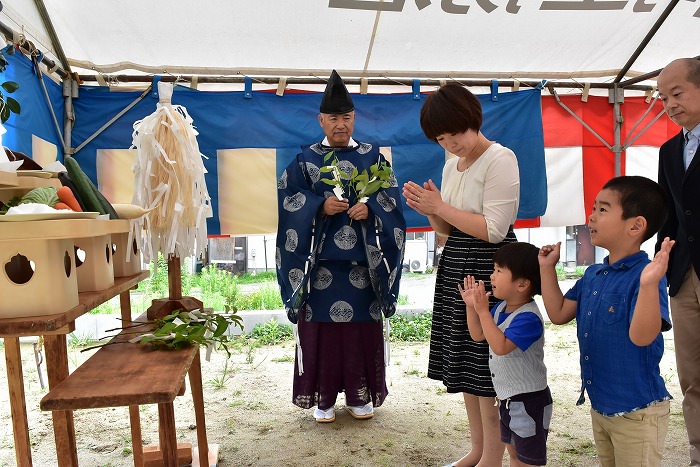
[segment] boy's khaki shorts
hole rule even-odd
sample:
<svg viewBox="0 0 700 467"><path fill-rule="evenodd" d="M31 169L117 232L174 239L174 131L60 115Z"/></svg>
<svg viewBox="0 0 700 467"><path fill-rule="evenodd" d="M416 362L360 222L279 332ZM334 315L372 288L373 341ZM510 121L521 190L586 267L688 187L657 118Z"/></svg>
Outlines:
<svg viewBox="0 0 700 467"><path fill-rule="evenodd" d="M668 426L670 411L670 401L662 401L645 408L619 416L605 416L591 409L593 435L601 466L606 467L648 466L650 467L659 466L662 458Z"/></svg>

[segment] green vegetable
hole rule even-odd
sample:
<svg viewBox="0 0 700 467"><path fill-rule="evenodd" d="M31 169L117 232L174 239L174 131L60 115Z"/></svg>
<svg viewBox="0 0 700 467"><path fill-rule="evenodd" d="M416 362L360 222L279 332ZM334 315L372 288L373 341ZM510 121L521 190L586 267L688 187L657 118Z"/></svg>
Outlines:
<svg viewBox="0 0 700 467"><path fill-rule="evenodd" d="M59 200L57 193L57 188L50 186L40 187L34 189L22 196L19 204L33 203L44 204L53 207Z"/></svg>
<svg viewBox="0 0 700 467"><path fill-rule="evenodd" d="M21 197L19 196L14 196L9 200L4 202L0 202L0 214L2 215L6 214L10 207L13 207L19 205L21 201Z"/></svg>
<svg viewBox="0 0 700 467"><path fill-rule="evenodd" d="M118 219L119 217L114 208L111 204L106 198L97 188L92 181L88 178L89 184L100 205L100 214L109 214L110 219Z"/></svg>
<svg viewBox="0 0 700 467"><path fill-rule="evenodd" d="M69 176L75 185L82 200L85 203L86 211L98 212L101 214L109 214L110 219L118 219L118 215L110 203L99 191L90 179L81 168L73 156L66 156L64 162Z"/></svg>

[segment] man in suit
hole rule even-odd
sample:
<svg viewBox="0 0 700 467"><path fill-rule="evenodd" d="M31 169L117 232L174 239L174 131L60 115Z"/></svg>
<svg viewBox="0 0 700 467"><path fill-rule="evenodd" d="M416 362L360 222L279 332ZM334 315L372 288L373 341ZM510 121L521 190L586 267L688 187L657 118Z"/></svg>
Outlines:
<svg viewBox="0 0 700 467"><path fill-rule="evenodd" d="M657 81L660 97L669 118L682 127L682 131L661 146L659 156L658 182L666 189L669 196L669 218L658 234L657 251L662 239L668 236L676 241L667 272L676 355L677 370L683 397L682 407L690 446L690 466L700 466L700 159L698 148L700 140L700 60L692 58L682 58L673 61L662 70Z"/></svg>

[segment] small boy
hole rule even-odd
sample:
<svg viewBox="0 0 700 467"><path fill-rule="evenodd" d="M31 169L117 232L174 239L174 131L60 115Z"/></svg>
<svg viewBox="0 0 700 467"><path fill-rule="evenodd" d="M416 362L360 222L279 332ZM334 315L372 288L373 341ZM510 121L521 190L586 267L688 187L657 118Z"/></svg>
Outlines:
<svg viewBox="0 0 700 467"><path fill-rule="evenodd" d="M547 382L547 372L544 362L544 329L543 320L533 296L540 293L540 276L538 259L539 249L528 243L519 242L505 245L497 250L493 256L494 270L490 277L493 296L502 300L489 311L488 298L483 281L476 282L474 276L467 276L464 280L464 289L458 284L462 297L466 304L468 329L474 341L486 340L489 345L489 365L499 404L501 439L508 448L511 466L540 466L546 464L546 444L552 412L552 398Z"/></svg>
<svg viewBox="0 0 700 467"><path fill-rule="evenodd" d="M664 190L652 180L638 176L620 176L607 181L597 196L588 222L592 243L608 250L609 254L602 263L588 267L583 277L563 296L558 284L555 269L560 253L560 244L543 246L539 255L543 299L546 311L553 324L565 324L576 318L579 345L582 386L578 406L585 401L584 392L588 393L591 402L592 430L601 466L658 466L662 457L669 418L671 396L665 386L658 366L665 347L661 333L670 329L665 274L673 241L665 237L652 262L639 246L656 233L666 218L666 196Z"/></svg>

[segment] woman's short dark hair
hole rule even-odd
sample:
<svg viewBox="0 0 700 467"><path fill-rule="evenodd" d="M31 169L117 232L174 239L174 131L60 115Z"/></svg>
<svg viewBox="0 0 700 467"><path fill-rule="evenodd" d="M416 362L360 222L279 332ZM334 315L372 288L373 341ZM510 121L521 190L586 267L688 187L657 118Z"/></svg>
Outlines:
<svg viewBox="0 0 700 467"><path fill-rule="evenodd" d="M541 294L541 283L539 263L538 257L539 253L539 248L527 242L516 242L514 243L509 243L501 247L494 253L493 260L494 264L509 270L511 273L513 281L520 279L525 279L530 281L530 292L531 296Z"/></svg>
<svg viewBox="0 0 700 467"><path fill-rule="evenodd" d="M421 110L420 119L421 127L427 138L436 141L437 137L443 134L456 134L470 130L479 131L483 122L482 107L477 97L464 87L456 83L448 83L427 96Z"/></svg>

